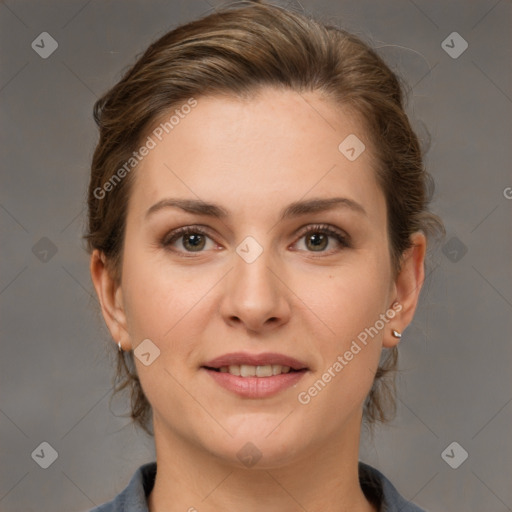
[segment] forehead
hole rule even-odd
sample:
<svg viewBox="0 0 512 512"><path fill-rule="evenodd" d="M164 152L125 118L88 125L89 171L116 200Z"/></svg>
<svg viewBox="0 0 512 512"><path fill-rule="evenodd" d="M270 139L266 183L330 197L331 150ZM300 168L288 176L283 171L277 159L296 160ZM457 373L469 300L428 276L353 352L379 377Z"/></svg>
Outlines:
<svg viewBox="0 0 512 512"><path fill-rule="evenodd" d="M274 214L285 204L307 196L326 197L343 195L363 204L370 217L380 218L385 210L384 199L375 179L373 155L367 135L357 117L316 93L300 93L266 88L250 99L221 96L198 97L196 106L182 110L166 125L179 105L153 124L149 133L154 146L136 168L130 209L140 213L167 196L208 200L223 204L228 211L231 205L239 210L245 208ZM367 148L354 160L350 160L339 146L344 140L362 142Z"/></svg>

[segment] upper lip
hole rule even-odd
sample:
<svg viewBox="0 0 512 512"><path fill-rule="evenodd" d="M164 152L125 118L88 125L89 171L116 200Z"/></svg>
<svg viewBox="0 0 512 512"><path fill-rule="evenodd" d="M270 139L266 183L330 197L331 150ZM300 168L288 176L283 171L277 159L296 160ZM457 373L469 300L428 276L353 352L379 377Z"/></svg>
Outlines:
<svg viewBox="0 0 512 512"><path fill-rule="evenodd" d="M204 364L203 366L213 368L219 368L234 365L247 365L256 366L275 365L288 366L295 370L307 369L307 365L296 359L279 353L269 353L253 354L242 352L236 352L222 355L211 360Z"/></svg>

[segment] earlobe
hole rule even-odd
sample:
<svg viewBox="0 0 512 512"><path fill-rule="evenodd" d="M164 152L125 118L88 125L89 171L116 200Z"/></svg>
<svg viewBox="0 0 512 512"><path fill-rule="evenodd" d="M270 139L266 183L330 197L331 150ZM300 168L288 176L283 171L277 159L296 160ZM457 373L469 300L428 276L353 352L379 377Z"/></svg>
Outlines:
<svg viewBox="0 0 512 512"><path fill-rule="evenodd" d="M390 324L389 330L385 334L383 338L383 346L387 348L395 347L400 341L401 336L396 336L393 332L393 330L401 334L410 323L414 315L424 281L424 263L427 243L425 235L421 232L417 232L410 236L413 244L414 245L405 252L401 269L394 284L395 297L394 302L397 302L401 307ZM396 312L398 308L394 307Z"/></svg>
<svg viewBox="0 0 512 512"><path fill-rule="evenodd" d="M131 343L128 332L121 284L116 282L106 265L106 256L96 248L91 255L90 268L91 277L99 300L104 320L116 344L120 342L122 347L126 350L131 349Z"/></svg>

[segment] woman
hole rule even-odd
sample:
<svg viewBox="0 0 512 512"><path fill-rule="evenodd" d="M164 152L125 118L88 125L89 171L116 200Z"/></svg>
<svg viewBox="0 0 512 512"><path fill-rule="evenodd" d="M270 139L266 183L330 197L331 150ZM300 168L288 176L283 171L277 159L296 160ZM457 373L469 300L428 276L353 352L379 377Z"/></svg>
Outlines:
<svg viewBox="0 0 512 512"><path fill-rule="evenodd" d="M275 6L243 3L176 28L151 45L128 72L94 107L100 138L93 159L88 201L89 219L87 238L91 255L91 274L106 323L119 350L118 387L131 389L133 420L155 438L156 461L139 467L124 492L95 511L341 511L416 511L420 508L404 499L382 473L358 460L361 423L384 422L394 414L392 377L401 334L413 318L423 281L427 238L444 231L441 220L429 211L431 177L424 170L420 146L405 114L398 79L369 47L353 35Z"/></svg>

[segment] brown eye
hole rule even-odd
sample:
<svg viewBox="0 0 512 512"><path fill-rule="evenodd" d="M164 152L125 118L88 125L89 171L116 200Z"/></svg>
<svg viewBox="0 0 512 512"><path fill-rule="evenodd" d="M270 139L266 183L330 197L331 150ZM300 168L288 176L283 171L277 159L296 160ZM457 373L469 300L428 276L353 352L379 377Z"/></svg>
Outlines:
<svg viewBox="0 0 512 512"><path fill-rule="evenodd" d="M201 252L205 249L207 242L210 238L204 230L198 227L188 226L176 230L167 235L161 242L161 246L170 250L177 252L187 252L191 253L195 252L197 253Z"/></svg>
<svg viewBox="0 0 512 512"><path fill-rule="evenodd" d="M349 241L349 237L342 232L328 225L319 225L315 226L311 226L301 233L301 239L306 239L304 244L307 252L327 253L328 254L336 250L336 246L343 248L348 248L352 246ZM335 239L334 246L329 250L325 249L332 244L330 239Z"/></svg>

